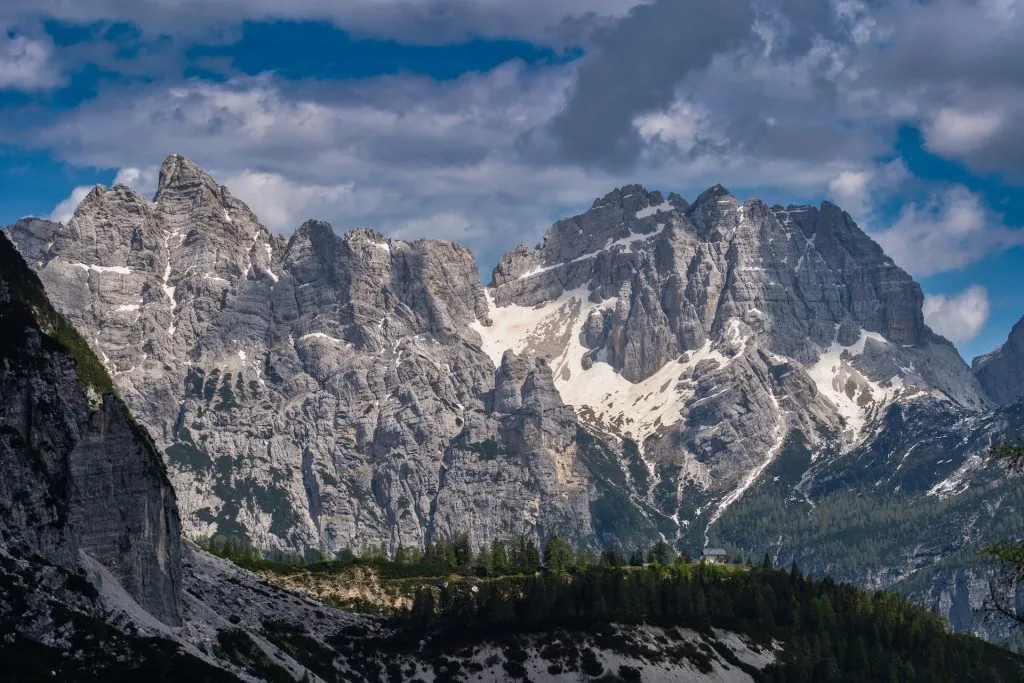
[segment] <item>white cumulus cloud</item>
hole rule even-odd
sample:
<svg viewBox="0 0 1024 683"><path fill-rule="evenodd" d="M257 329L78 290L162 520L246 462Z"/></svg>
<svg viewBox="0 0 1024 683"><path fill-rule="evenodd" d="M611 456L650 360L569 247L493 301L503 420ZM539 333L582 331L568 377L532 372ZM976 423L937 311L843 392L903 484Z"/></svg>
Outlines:
<svg viewBox="0 0 1024 683"><path fill-rule="evenodd" d="M77 207L92 189L93 186L77 186L71 192L69 196L57 204L51 212L49 217L51 221L66 223L72 218Z"/></svg>
<svg viewBox="0 0 1024 683"><path fill-rule="evenodd" d="M248 204L264 225L277 232L288 233L307 220L314 219L334 218L340 215L367 215L380 209L384 199L383 193L374 188L362 189L351 183L329 185L296 183L279 174L245 170L240 172L220 173L212 171L214 177L221 183L228 187L232 194Z"/></svg>
<svg viewBox="0 0 1024 683"><path fill-rule="evenodd" d="M999 134L1005 123L1005 113L999 110L993 111L971 111L955 108L942 108L933 120L924 127L925 141L930 151L943 155L958 156L972 153L987 146L995 136Z"/></svg>
<svg viewBox="0 0 1024 683"><path fill-rule="evenodd" d="M56 62L54 46L49 39L36 39L14 32L9 32L0 22L0 90L10 89L15 90L45 90L60 84L62 80L62 75Z"/></svg>
<svg viewBox="0 0 1024 683"><path fill-rule="evenodd" d="M828 187L829 195L843 208L852 215L859 218L868 210L870 184L874 177L874 173L870 170L860 171L853 171L845 170L840 173L830 182Z"/></svg>
<svg viewBox="0 0 1024 683"><path fill-rule="evenodd" d="M1010 228L986 206L981 197L961 185L954 185L935 195L927 202L911 203L904 207L899 217L892 226L874 235L890 257L914 275L921 277L962 268L994 254L1024 243L1024 230Z"/></svg>
<svg viewBox="0 0 1024 683"><path fill-rule="evenodd" d="M984 287L974 285L957 294L951 296L943 294L926 294L923 309L926 323L936 332L956 343L968 342L976 337L988 320L990 308L987 291Z"/></svg>

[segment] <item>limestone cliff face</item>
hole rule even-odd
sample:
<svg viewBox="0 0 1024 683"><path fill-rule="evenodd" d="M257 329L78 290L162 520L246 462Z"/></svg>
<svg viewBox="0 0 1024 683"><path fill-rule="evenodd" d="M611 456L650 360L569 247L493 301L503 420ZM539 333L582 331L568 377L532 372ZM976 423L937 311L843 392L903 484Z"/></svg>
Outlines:
<svg viewBox="0 0 1024 683"><path fill-rule="evenodd" d="M187 534L244 536L263 547L326 549L419 546L435 535L472 531L473 543L557 529L582 542L597 542L590 521L591 475L575 455L576 423L551 383L550 371L537 368L514 380L517 406L494 405L495 380L509 383L484 352L471 324L487 324L488 303L472 255L458 244L428 240L402 243L362 228L339 237L328 224L310 220L286 240L269 235L249 210L189 160L174 155L164 163L158 192L151 203L124 187L94 190L66 226L30 219L10 229L57 303L97 349L132 409L165 447Z"/></svg>
<svg viewBox="0 0 1024 683"><path fill-rule="evenodd" d="M934 395L972 412L987 409L988 399L952 345L923 323L921 289L840 209L834 205L770 207L755 199L741 202L717 185L690 203L631 185L604 196L587 213L555 223L535 251L523 245L499 260L488 291L492 326L477 325L486 349L496 361L506 347L550 358L556 385L586 427L611 438L636 440L650 475L634 480L656 511L680 523L675 532L695 542L777 457L790 433L800 432L815 452L847 450L866 439L889 404Z"/></svg>
<svg viewBox="0 0 1024 683"><path fill-rule="evenodd" d="M144 431L132 421L121 401L112 394L108 377L81 338L49 305L40 285L5 236L0 236L0 355L0 449L4 454L0 473L0 542L26 556L35 553L55 565L73 570L80 565L80 553L86 553L109 570L133 599L164 623L175 626L180 620L180 529L174 494L158 452Z"/></svg>
<svg viewBox="0 0 1024 683"><path fill-rule="evenodd" d="M633 383L649 378L668 361L727 335L734 325L742 323L766 349L810 366L834 343L852 347L861 332L873 332L900 348L952 347L923 323L921 289L842 210L826 201L820 209L808 206L769 207L754 198L742 204L719 185L707 190L690 206L677 197L665 203L660 194L632 185L607 195L585 214L555 223L536 252L522 246L501 259L492 276L492 295L498 308L508 304L536 307L584 286L592 302L607 302L603 334L590 335L587 347L607 354L606 361ZM945 368L929 383L950 392L957 401L977 408L984 404L977 386L961 368Z"/></svg>
<svg viewBox="0 0 1024 683"><path fill-rule="evenodd" d="M989 397L996 403L1005 405L1013 402L1024 396L1024 318L1013 327L1006 343L994 352L974 359L972 365L974 373Z"/></svg>

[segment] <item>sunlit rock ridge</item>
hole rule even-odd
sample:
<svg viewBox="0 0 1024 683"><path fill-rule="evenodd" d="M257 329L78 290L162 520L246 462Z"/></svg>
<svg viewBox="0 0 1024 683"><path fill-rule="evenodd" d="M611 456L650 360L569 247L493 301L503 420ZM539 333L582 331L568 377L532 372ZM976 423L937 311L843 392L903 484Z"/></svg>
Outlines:
<svg viewBox="0 0 1024 683"><path fill-rule="evenodd" d="M674 194L667 201L634 185L602 197L588 213L556 223L535 251L522 246L500 260L488 292L493 326L477 325L486 349L495 359L506 346L552 358L556 384L566 401L577 407L583 423L602 433L635 438L656 473L663 464L675 464L706 487L722 489L769 459L791 429L801 429L813 445L838 438L849 445L863 438L871 422L893 401L931 395L971 410L984 409L988 400L953 346L923 324L921 288L835 205L770 207L755 199L741 203L719 185L707 190L691 206Z"/></svg>
<svg viewBox="0 0 1024 683"><path fill-rule="evenodd" d="M186 535L244 537L261 547L312 551L423 545L432 538L468 531L475 548L495 538L558 533L580 544L629 546L662 536L693 553L712 540L787 559L811 551L791 545L787 528L771 529L771 538L721 535L748 503L775 486L786 507L820 505L859 453L896 460L872 485L892 496L937 500L944 483L983 448L964 446L934 467L878 442L897 416L916 411L943 417L946 430L991 429L994 403L953 346L923 323L921 289L837 205L769 207L755 198L742 202L718 185L692 201L628 185L601 198L586 213L557 222L533 250L524 244L502 258L485 288L471 252L454 243L434 240L399 241L362 228L338 236L327 223L308 221L288 239L270 233L244 204L186 157L167 158L152 202L125 186L94 189L66 225L28 218L7 228L57 306L94 346L130 407L164 448ZM910 471L918 477L911 495L896 479ZM886 585L922 569L915 565L880 581ZM966 471L951 491L988 467L983 464ZM851 574L862 579L884 570L871 564ZM962 540L935 552L938 559L965 546Z"/></svg>

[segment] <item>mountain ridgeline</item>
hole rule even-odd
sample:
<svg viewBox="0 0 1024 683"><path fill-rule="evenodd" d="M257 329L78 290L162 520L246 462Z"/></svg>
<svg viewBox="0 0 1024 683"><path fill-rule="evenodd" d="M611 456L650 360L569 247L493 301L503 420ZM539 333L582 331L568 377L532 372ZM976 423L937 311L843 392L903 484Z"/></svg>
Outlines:
<svg viewBox="0 0 1024 683"><path fill-rule="evenodd" d="M28 218L6 229L60 311L92 347L124 400L164 452L187 536L232 538L265 550L317 554L384 546L387 553L466 533L474 548L525 535L542 543L555 534L576 546L633 548L661 538L694 555L710 542L742 555L762 556L872 587L897 587L937 608L960 629L980 628L974 612L985 595L977 545L1020 530L1019 488L985 457L990 443L1022 432L1020 334L972 368L922 320L922 290L839 208L742 203L718 185L692 201L631 185L607 194L583 214L557 222L536 249L523 245L501 258L485 288L471 253L450 241L394 241L365 228L338 235L324 222L308 221L287 239L269 233L249 209L191 161L175 154L164 163L152 202L125 186L93 189L66 225Z"/></svg>
<svg viewBox="0 0 1024 683"><path fill-rule="evenodd" d="M436 573L402 581L416 592L413 602L387 618L345 613L271 584L180 539L175 495L154 442L126 409L103 365L72 325L52 308L39 281L4 235L0 235L0 395L0 506L0 629L0 670L4 679L27 683L56 680L92 681L185 680L207 683L242 681L293 682L523 680L596 680L781 681L863 680L870 677L901 681L1018 681L1021 658L977 639L950 634L940 617L893 594L876 594L772 569L721 567L675 561L664 541L654 547L651 567L625 567L611 548L597 565L586 559L568 565L573 549L554 538L544 550L549 572L537 572L540 557L532 540L520 538L520 548L499 577L469 579ZM473 554L463 532L454 558Z"/></svg>

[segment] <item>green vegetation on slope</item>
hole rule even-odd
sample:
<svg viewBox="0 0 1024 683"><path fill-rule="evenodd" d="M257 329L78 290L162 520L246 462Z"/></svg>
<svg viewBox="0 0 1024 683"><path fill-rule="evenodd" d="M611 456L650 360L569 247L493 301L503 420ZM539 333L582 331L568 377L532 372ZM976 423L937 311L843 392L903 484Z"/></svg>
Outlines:
<svg viewBox="0 0 1024 683"><path fill-rule="evenodd" d="M884 681L1024 681L1024 659L975 638L951 634L943 619L891 592L871 594L852 586L805 579L798 571L782 572L762 566L743 573L708 564L641 567L640 569L593 567L578 574L540 574L489 583L474 592L458 581L420 589L411 609L394 620L410 645L425 638L430 646L442 650L509 633L539 633L562 629L588 632L601 624L650 624L667 628L682 627L705 632L714 627L743 634L768 647L773 642L783 646L777 662L755 676L756 680L773 682Z"/></svg>
<svg viewBox="0 0 1024 683"><path fill-rule="evenodd" d="M93 387L100 393L115 393L114 386L102 363L70 322L56 312L46 296L44 288L36 275L30 270L5 233L0 232L0 272L9 289L11 300L0 313L0 329L6 343L21 343L22 330L28 327L39 329L62 350L66 351L76 363L79 375L86 384Z"/></svg>
<svg viewBox="0 0 1024 683"><path fill-rule="evenodd" d="M273 573L318 572L344 578L343 567L370 566L401 586L411 598L406 606L388 611L394 632L360 646L365 650L440 659L484 642L503 642L517 635L543 635L558 631L591 634L607 633L607 626L649 625L696 630L714 643L716 628L742 634L763 648L780 647L776 662L763 671L747 671L758 681L778 682L881 681L1024 681L1024 659L973 637L953 634L944 619L898 595L884 592L873 594L850 585L803 577L794 564L788 572L773 570L767 557L757 567L690 563L663 545L651 548L642 559L657 561L638 567L640 557L631 564L613 549L580 561L561 541L547 545L542 568L532 553L525 558L517 544L498 544L506 554L503 572L492 564L478 575L472 563L458 564L469 545L443 542L395 561L379 553L305 565L298 561L273 562L255 557L252 551L220 546L214 548L246 565ZM353 648L351 639L340 634L336 648ZM725 657L726 647L715 647Z"/></svg>

